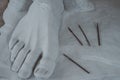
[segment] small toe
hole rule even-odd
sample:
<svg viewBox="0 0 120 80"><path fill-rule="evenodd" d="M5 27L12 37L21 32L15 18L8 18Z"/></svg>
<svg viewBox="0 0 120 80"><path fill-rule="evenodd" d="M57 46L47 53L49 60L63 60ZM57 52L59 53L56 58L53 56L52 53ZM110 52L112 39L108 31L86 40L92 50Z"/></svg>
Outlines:
<svg viewBox="0 0 120 80"><path fill-rule="evenodd" d="M19 41L19 42L15 44L13 49L11 51L11 61L13 62L17 56L19 52L25 45L23 41Z"/></svg>
<svg viewBox="0 0 120 80"><path fill-rule="evenodd" d="M14 62L12 66L12 70L16 72L19 71L20 68L24 62L27 56L30 52L30 48L28 47L24 47L18 54L18 56L17 56L15 61Z"/></svg>

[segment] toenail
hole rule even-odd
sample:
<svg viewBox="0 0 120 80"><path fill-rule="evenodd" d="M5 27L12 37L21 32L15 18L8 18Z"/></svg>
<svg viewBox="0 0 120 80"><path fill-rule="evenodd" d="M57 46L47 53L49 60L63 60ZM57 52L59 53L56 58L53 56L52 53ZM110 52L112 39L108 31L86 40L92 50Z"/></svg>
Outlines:
<svg viewBox="0 0 120 80"><path fill-rule="evenodd" d="M23 72L19 72L18 75L20 78L25 78L23 79L28 78L29 78L30 74L29 71L21 71Z"/></svg>
<svg viewBox="0 0 120 80"><path fill-rule="evenodd" d="M47 72L49 71L45 71L45 74L49 73Z"/></svg>
<svg viewBox="0 0 120 80"><path fill-rule="evenodd" d="M39 70L38 68L34 74L36 77L37 78L44 79L42 80L49 78L50 74L49 71L45 70L39 68Z"/></svg>
<svg viewBox="0 0 120 80"><path fill-rule="evenodd" d="M35 70L35 73L37 73L40 69L39 68Z"/></svg>
<svg viewBox="0 0 120 80"><path fill-rule="evenodd" d="M39 67L36 71L38 71L35 73L38 73L46 75L48 72L48 71L44 69L39 69Z"/></svg>

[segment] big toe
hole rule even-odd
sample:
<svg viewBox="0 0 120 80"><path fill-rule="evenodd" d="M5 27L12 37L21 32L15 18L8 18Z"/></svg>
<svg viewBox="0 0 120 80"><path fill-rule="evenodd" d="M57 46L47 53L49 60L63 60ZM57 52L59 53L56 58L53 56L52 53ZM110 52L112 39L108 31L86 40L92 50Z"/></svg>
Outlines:
<svg viewBox="0 0 120 80"><path fill-rule="evenodd" d="M46 79L50 77L54 71L56 63L54 62L56 61L52 61L48 60L50 61L46 60L41 60L41 61L36 68L34 72L35 77L43 79Z"/></svg>

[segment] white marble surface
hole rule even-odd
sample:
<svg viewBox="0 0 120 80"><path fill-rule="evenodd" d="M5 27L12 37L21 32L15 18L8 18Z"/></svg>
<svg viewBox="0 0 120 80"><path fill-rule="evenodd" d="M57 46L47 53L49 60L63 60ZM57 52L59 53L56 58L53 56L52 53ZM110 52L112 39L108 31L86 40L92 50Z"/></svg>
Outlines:
<svg viewBox="0 0 120 80"><path fill-rule="evenodd" d="M69 15L67 11L66 13L67 17L68 18L64 19L63 27L61 28L60 37L60 50L61 54L64 53L65 53L75 60L76 61L83 66L89 71L90 71L90 74L86 74L86 73L71 62L66 58L64 56L60 55L56 68L53 74L48 80L119 80L120 78L120 61L119 63L120 57L120 31L120 26L119 28L120 22L119 24L120 18L119 16L120 12L120 1L118 0L92 0L96 5L96 11L86 12L70 12ZM10 60L10 52L8 48L8 41L6 37L9 34L2 33L2 34L0 37L0 80L20 80L15 72L13 72L10 70L11 64L9 58ZM102 46L99 47L97 44L96 32L95 28L95 24L97 21L100 25L100 27ZM86 33L89 39L92 46L90 48L87 44L80 30L78 29L77 24L80 24ZM68 26L76 33L84 44L84 46L79 45L79 44L76 40L67 29ZM31 78L27 80L35 80L34 76ZM8 27L3 30L5 31L9 31Z"/></svg>

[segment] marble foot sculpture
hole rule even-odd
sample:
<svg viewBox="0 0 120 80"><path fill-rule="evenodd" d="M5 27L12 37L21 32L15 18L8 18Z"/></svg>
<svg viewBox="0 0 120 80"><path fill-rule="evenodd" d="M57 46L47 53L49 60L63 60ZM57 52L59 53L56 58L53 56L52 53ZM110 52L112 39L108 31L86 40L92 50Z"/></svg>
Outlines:
<svg viewBox="0 0 120 80"><path fill-rule="evenodd" d="M34 0L34 1L30 7L29 10L25 16L21 19L13 33L13 34L9 43L9 48L11 51L11 62L13 63L12 68L13 71L18 72L19 77L24 78L29 78L31 75L34 70L34 75L39 78L49 78L53 72L56 64L56 60L59 54L59 42L58 38L59 28L61 24L63 11L64 11L63 5L63 1L61 0L54 0L52 1L48 0ZM79 4L79 1L82 2L80 4L80 6L82 10L82 5L86 5L87 7L87 1L80 0L76 2L77 3ZM38 62L38 60L40 56L42 56L40 60ZM37 67L36 65L37 62Z"/></svg>
<svg viewBox="0 0 120 80"><path fill-rule="evenodd" d="M34 75L39 78L46 78L50 77L54 70L56 64L56 60L58 56L59 52L59 47L58 36L59 28L61 24L62 17L63 11L63 5L62 0L52 0L54 1L46 0L34 0L34 1L30 7L28 13L21 19L13 33L13 34L9 43L9 48L11 51L11 62L13 63L12 68L13 71L18 72L18 76L21 78L29 78L31 75L33 71L34 73ZM42 57L39 62L38 60L39 56L41 56L42 54ZM38 62L37 66L34 65Z"/></svg>

